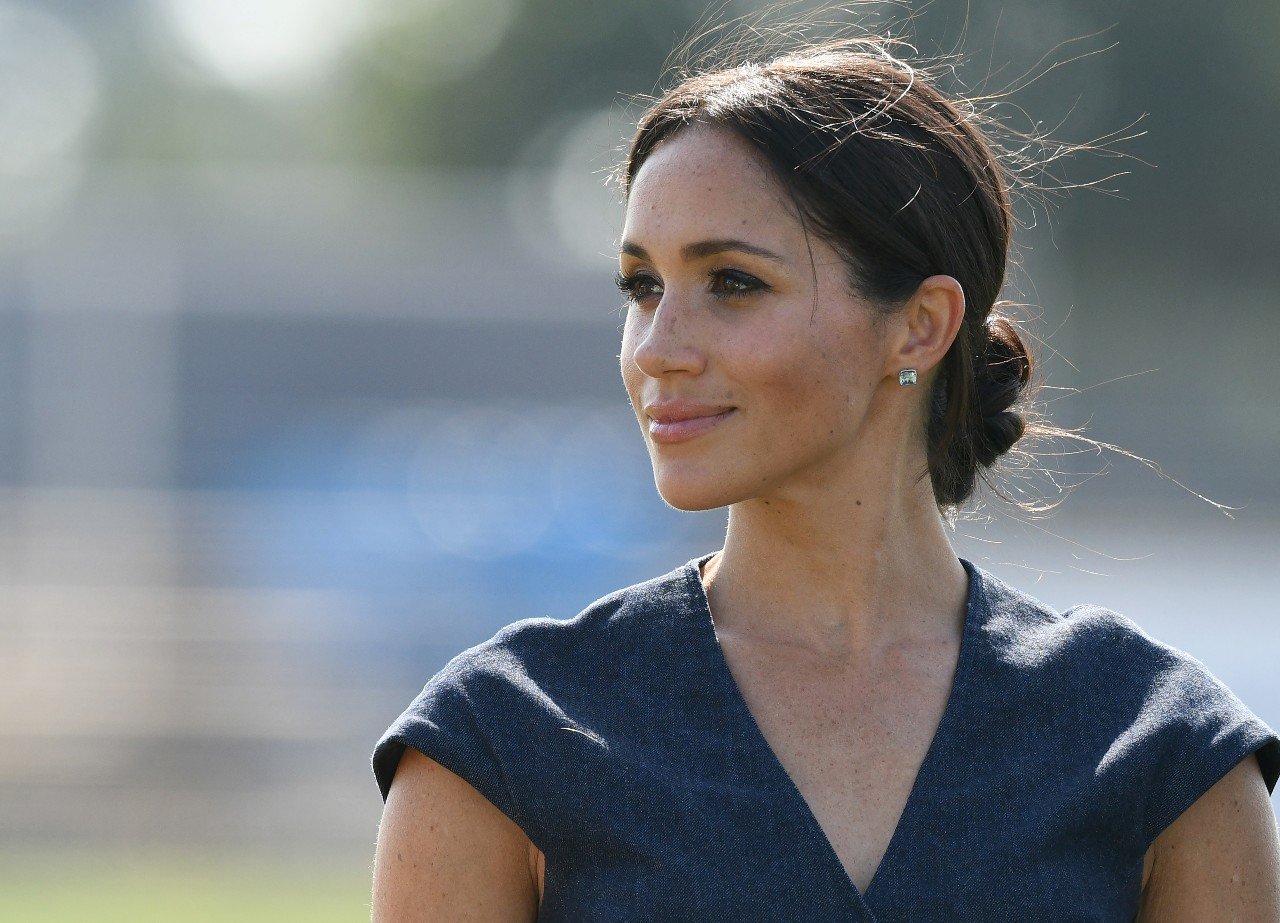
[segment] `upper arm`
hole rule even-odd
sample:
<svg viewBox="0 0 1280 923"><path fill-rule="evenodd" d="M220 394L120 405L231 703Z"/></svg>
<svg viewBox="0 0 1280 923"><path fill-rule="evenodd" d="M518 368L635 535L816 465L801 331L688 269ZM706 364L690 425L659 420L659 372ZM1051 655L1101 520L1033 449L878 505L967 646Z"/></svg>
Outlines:
<svg viewBox="0 0 1280 923"><path fill-rule="evenodd" d="M524 831L461 777L411 747L405 749L395 773L380 823L374 865L372 916L374 923L525 923L537 919L538 896L530 864L530 843Z"/></svg>
<svg viewBox="0 0 1280 923"><path fill-rule="evenodd" d="M1257 758L1252 752L1202 795L1155 839L1150 877L1142 893L1138 923L1186 923L1209 920L1232 920L1241 923L1274 923L1280 919L1280 835Z"/></svg>

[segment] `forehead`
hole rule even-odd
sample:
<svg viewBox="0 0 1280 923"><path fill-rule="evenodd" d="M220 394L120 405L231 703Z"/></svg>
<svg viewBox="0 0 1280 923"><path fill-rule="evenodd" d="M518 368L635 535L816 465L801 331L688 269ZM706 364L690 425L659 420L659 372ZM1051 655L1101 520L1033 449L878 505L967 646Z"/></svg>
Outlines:
<svg viewBox="0 0 1280 923"><path fill-rule="evenodd" d="M778 243L804 233L787 193L764 159L749 143L728 129L702 125L685 129L659 143L637 172L627 199L625 239L633 240L650 235L696 235L701 234L742 236L746 233L768 237Z"/></svg>

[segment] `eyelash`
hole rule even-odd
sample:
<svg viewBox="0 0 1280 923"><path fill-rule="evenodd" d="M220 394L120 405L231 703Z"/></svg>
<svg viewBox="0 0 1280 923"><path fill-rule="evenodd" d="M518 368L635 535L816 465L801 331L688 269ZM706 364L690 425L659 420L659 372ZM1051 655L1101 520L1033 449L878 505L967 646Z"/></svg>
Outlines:
<svg viewBox="0 0 1280 923"><path fill-rule="evenodd" d="M769 291L770 287L759 279L747 273L733 269L718 269L710 271L707 275L708 279L713 285L717 282L730 281L743 287L739 289L727 291L712 291L715 297L724 300L746 297L759 292ZM619 271L615 277L615 283L628 303L638 303L645 295L639 294L645 284L657 284L656 280L647 273L624 274Z"/></svg>

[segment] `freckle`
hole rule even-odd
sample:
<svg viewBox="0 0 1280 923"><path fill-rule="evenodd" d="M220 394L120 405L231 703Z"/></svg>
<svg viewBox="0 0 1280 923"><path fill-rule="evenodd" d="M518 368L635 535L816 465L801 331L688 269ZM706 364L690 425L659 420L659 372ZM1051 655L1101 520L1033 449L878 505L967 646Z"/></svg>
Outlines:
<svg viewBox="0 0 1280 923"><path fill-rule="evenodd" d="M403 860L402 855L400 851L398 851L397 854L397 860L402 862Z"/></svg>
<svg viewBox="0 0 1280 923"><path fill-rule="evenodd" d="M856 505L860 506L862 505L860 500L857 500L855 501Z"/></svg>

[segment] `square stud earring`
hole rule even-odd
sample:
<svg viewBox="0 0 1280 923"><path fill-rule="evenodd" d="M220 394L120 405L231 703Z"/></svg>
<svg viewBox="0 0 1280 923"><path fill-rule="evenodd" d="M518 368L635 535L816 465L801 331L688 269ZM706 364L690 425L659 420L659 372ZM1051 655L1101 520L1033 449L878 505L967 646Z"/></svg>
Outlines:
<svg viewBox="0 0 1280 923"><path fill-rule="evenodd" d="M917 370L908 368L900 370L899 377L899 385L911 385L917 383Z"/></svg>

